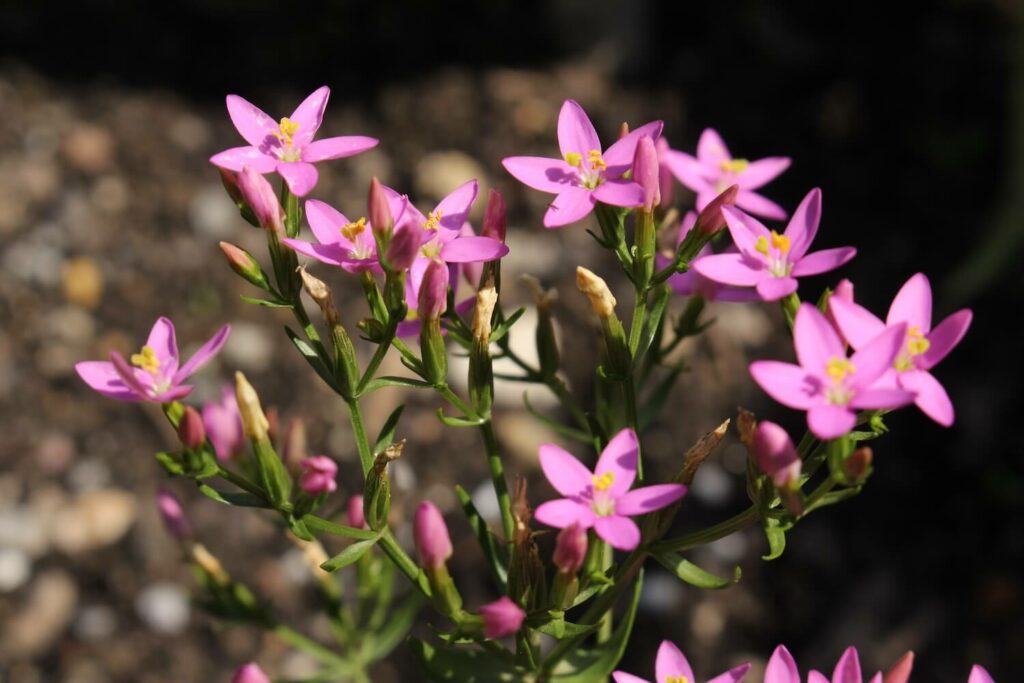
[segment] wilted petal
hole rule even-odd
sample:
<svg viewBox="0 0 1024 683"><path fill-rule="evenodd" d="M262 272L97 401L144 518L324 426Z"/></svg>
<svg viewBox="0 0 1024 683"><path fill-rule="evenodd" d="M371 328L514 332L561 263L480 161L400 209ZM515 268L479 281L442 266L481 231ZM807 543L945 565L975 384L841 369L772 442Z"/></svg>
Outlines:
<svg viewBox="0 0 1024 683"><path fill-rule="evenodd" d="M707 128L702 133L699 139L697 149L697 159L702 163L716 165L723 161L731 160L731 156L728 149L720 135L713 128Z"/></svg>
<svg viewBox="0 0 1024 683"><path fill-rule="evenodd" d="M294 146L303 147L309 144L322 123L323 114L329 98L330 90L328 86L321 86L303 100L288 118L299 125L293 136Z"/></svg>
<svg viewBox="0 0 1024 683"><path fill-rule="evenodd" d="M140 394L132 388L127 386L111 362L103 361L86 361L76 363L75 370L84 382L91 388L105 396L119 400L132 401L144 400L145 396Z"/></svg>
<svg viewBox="0 0 1024 683"><path fill-rule="evenodd" d="M571 99L565 101L560 111L557 127L557 132L560 148L563 158L571 153L580 154L585 159L591 150L601 151L602 147L595 129L589 118L578 103Z"/></svg>
<svg viewBox="0 0 1024 683"><path fill-rule="evenodd" d="M787 216L785 209L775 202L751 190L746 190L741 188L737 195L735 202L736 206L752 214L771 220L784 220Z"/></svg>
<svg viewBox="0 0 1024 683"><path fill-rule="evenodd" d="M622 207L635 207L644 203L644 189L638 183L628 180L608 180L597 187L593 192L593 198L605 204Z"/></svg>
<svg viewBox="0 0 1024 683"><path fill-rule="evenodd" d="M948 427L953 424L955 417L954 408L946 390L931 373L923 370L910 370L900 374L899 383L905 389L915 394L914 403L928 416L940 425Z"/></svg>
<svg viewBox="0 0 1024 683"><path fill-rule="evenodd" d="M542 444L539 449L539 459L542 470L554 489L564 496L573 497L583 495L593 486L592 472L572 455L558 446L551 444Z"/></svg>
<svg viewBox="0 0 1024 683"><path fill-rule="evenodd" d="M276 158L265 154L257 148L252 146L243 146L228 149L214 155L210 158L210 162L219 167L238 172L242 170L243 166L248 166L258 173L265 174L274 171L278 163Z"/></svg>
<svg viewBox="0 0 1024 683"><path fill-rule="evenodd" d="M315 186L318 179L318 172L311 163L301 162L283 162L277 164L276 169L285 181L292 193L299 197L306 196Z"/></svg>
<svg viewBox="0 0 1024 683"><path fill-rule="evenodd" d="M554 228L563 227L579 220L590 214L594 206L593 194L590 190L580 187L571 187L556 196L549 206L544 216L543 223L546 228Z"/></svg>
<svg viewBox="0 0 1024 683"><path fill-rule="evenodd" d="M345 158L359 154L377 146L379 142L376 138L361 136L339 136L314 141L310 143L303 149L301 157L304 162L315 162L324 160Z"/></svg>
<svg viewBox="0 0 1024 683"><path fill-rule="evenodd" d="M232 122L242 137L251 145L257 148L262 148L266 143L268 137L273 138L273 133L278 130L278 125L271 117L250 102L239 96L231 94L226 97L227 108Z"/></svg>
<svg viewBox="0 0 1024 683"><path fill-rule="evenodd" d="M803 277L815 275L831 271L843 265L855 257L856 249L852 247L843 247L823 250L807 254L794 264L792 275L798 277Z"/></svg>
<svg viewBox="0 0 1024 683"><path fill-rule="evenodd" d="M594 470L594 475L599 478L608 473L613 477L611 484L607 490L608 494L614 498L618 498L631 488L636 475L639 447L637 436L632 429L627 428L618 432L608 443L603 450Z"/></svg>
<svg viewBox="0 0 1024 683"><path fill-rule="evenodd" d="M756 286L760 281L772 277L763 269L763 264L754 261L745 255L737 253L726 253L703 257L693 262L693 269L702 276L714 281L733 286Z"/></svg>
<svg viewBox="0 0 1024 683"><path fill-rule="evenodd" d="M667 681L673 677L684 677L685 681L696 682L693 672L684 654L671 641L665 640L660 644L657 654L655 668L657 682Z"/></svg>
<svg viewBox="0 0 1024 683"><path fill-rule="evenodd" d="M640 544L641 536L638 526L628 517L614 516L597 517L593 524L597 535L614 548L619 550L628 551L635 549Z"/></svg>
<svg viewBox="0 0 1024 683"><path fill-rule="evenodd" d="M806 410L820 403L821 381L815 376L810 374L802 367L788 363L773 361L755 361L749 368L751 375L766 393L778 402L795 409Z"/></svg>
<svg viewBox="0 0 1024 683"><path fill-rule="evenodd" d="M973 315L971 310L963 309L949 316L933 329L927 336L930 345L927 351L917 359L919 366L925 369L931 369L947 356L950 351L958 345L967 331L971 323Z"/></svg>
<svg viewBox="0 0 1024 683"><path fill-rule="evenodd" d="M684 496L687 490L685 486L678 484L658 484L628 491L618 498L615 509L617 514L628 516L643 515L670 505Z"/></svg>
<svg viewBox="0 0 1024 683"><path fill-rule="evenodd" d="M921 333L927 335L931 330L932 304L932 291L927 277L922 273L917 273L908 280L901 288L895 297L890 307L886 320L889 325L905 321L909 327L917 327Z"/></svg>
<svg viewBox="0 0 1024 683"><path fill-rule="evenodd" d="M820 221L822 209L822 194L820 188L813 188L803 199L794 213L784 233L790 240L789 260L794 262L799 260L806 254L816 235Z"/></svg>
<svg viewBox="0 0 1024 683"><path fill-rule="evenodd" d="M764 683L801 683L799 672L792 656L788 650L783 645L779 645L773 653L766 667L764 678Z"/></svg>
<svg viewBox="0 0 1024 683"><path fill-rule="evenodd" d="M509 252L509 248L500 241L486 237L476 236L468 236L466 237L458 237L444 245L441 250L440 255L441 259L449 263L470 263L492 261L503 257Z"/></svg>
<svg viewBox="0 0 1024 683"><path fill-rule="evenodd" d="M540 504L535 511L534 517L541 523L557 528L565 528L575 523L584 529L594 526L596 516L590 507L574 500L566 499L557 499Z"/></svg>
<svg viewBox="0 0 1024 683"><path fill-rule="evenodd" d="M742 189L751 190L756 190L769 182L785 171L791 165L791 159L787 157L770 157L751 162L745 170L736 175L735 181Z"/></svg>
<svg viewBox="0 0 1024 683"><path fill-rule="evenodd" d="M568 187L573 187L577 185L578 174L575 168L571 166L563 160L540 157L519 156L504 158L502 163L506 170L515 178L529 187L540 191L558 194L562 192Z"/></svg>
<svg viewBox="0 0 1024 683"><path fill-rule="evenodd" d="M224 325L184 363L174 378L174 384L180 383L193 374L215 356L221 349L226 342L231 330L230 325Z"/></svg>
<svg viewBox="0 0 1024 683"><path fill-rule="evenodd" d="M856 423L856 414L848 408L843 406L822 404L813 407L808 411L807 418L809 428L814 435L823 440L835 439L846 434L852 430Z"/></svg>
<svg viewBox="0 0 1024 683"><path fill-rule="evenodd" d="M886 371L891 368L895 359L904 346L907 327L904 322L887 329L855 353L850 359L856 369L852 377L851 385L858 388L868 388Z"/></svg>
<svg viewBox="0 0 1024 683"><path fill-rule="evenodd" d="M756 290L761 299L767 302L772 302L780 300L788 296L797 290L798 286L797 279L790 277L766 277L756 284Z"/></svg>
<svg viewBox="0 0 1024 683"><path fill-rule="evenodd" d="M851 346L855 349L861 348L880 334L885 329L885 324L871 312L858 304L832 296L829 300L829 309L842 335Z"/></svg>
<svg viewBox="0 0 1024 683"><path fill-rule="evenodd" d="M846 359L846 352L843 344L835 330L824 315L812 304L804 303L799 308L794 321L794 343L799 364L811 372L823 375L830 360L836 357Z"/></svg>

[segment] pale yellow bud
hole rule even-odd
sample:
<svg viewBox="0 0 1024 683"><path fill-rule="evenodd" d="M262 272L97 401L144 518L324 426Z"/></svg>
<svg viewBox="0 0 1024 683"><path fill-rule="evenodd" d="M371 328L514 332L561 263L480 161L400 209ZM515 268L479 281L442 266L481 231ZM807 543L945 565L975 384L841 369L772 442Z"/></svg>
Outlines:
<svg viewBox="0 0 1024 683"><path fill-rule="evenodd" d="M262 441L268 439L269 423L263 411L256 391L241 372L236 372L235 378L236 382L236 397L245 435L255 441Z"/></svg>
<svg viewBox="0 0 1024 683"><path fill-rule="evenodd" d="M475 340L485 343L489 340L491 332L491 319L497 300L497 292L492 282L488 282L486 286L477 293L476 304L472 326L472 332Z"/></svg>
<svg viewBox="0 0 1024 683"><path fill-rule="evenodd" d="M576 283L579 290L587 296L595 313L602 318L613 317L616 300L609 289L605 281L591 271L579 265L576 272Z"/></svg>
<svg viewBox="0 0 1024 683"><path fill-rule="evenodd" d="M230 581L230 577L224 569L219 560L213 555L202 545L198 543L194 543L191 548L191 554L194 562L215 580L219 585L227 585Z"/></svg>

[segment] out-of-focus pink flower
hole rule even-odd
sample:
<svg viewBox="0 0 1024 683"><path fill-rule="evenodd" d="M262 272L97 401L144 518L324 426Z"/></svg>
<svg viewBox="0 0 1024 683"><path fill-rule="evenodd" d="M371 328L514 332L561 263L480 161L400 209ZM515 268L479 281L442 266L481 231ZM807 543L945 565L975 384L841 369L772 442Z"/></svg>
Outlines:
<svg viewBox="0 0 1024 683"><path fill-rule="evenodd" d="M348 525L355 528L366 528L364 512L364 501L362 496L357 494L350 497L347 504L346 511Z"/></svg>
<svg viewBox="0 0 1024 683"><path fill-rule="evenodd" d="M453 553L453 548L447 528L440 510L431 501L424 501L417 509L414 520L414 541L422 566L426 569L438 569L446 563Z"/></svg>
<svg viewBox="0 0 1024 683"><path fill-rule="evenodd" d="M232 683L270 683L270 679L255 662L250 662L239 668L232 679Z"/></svg>
<svg viewBox="0 0 1024 683"><path fill-rule="evenodd" d="M643 125L622 137L603 152L601 144L593 124L579 104L568 99L562 106L558 121L558 139L562 158L524 157L507 157L502 162L507 171L519 181L536 190L556 194L544 217L544 225L548 228L563 227L582 219L592 212L597 202L620 207L636 207L644 203L644 191L638 183L622 177L631 169L637 143L641 137L659 138L663 127L662 122L656 121Z"/></svg>
<svg viewBox="0 0 1024 683"><path fill-rule="evenodd" d="M666 150L660 154L663 162L683 185L697 193L696 209L701 210L718 194L731 185L738 185L740 190L735 204L746 212L766 218L778 220L785 219L786 213L782 207L754 191L768 183L789 167L790 159L786 157L770 157L751 162L745 159L733 158L721 137L715 130L708 128L702 134L698 142L696 157L680 151Z"/></svg>
<svg viewBox="0 0 1024 683"><path fill-rule="evenodd" d="M672 642L665 640L661 644L658 650L655 665L655 683L697 683L696 679L689 663L685 656ZM751 663L744 663L712 679L707 683L740 683L751 666ZM616 671L612 674L616 683L648 683L648 681L627 673Z"/></svg>
<svg viewBox="0 0 1024 683"><path fill-rule="evenodd" d="M157 493L156 500L158 512L165 527L172 536L179 540L184 540L192 535L191 526L177 497L168 489L161 487Z"/></svg>
<svg viewBox="0 0 1024 683"><path fill-rule="evenodd" d="M979 665L974 665L969 675L968 683L995 683L993 679L986 669Z"/></svg>
<svg viewBox="0 0 1024 683"><path fill-rule="evenodd" d="M489 639L495 639L511 635L519 630L526 616L525 612L506 595L495 601L479 608L479 612L484 624L484 636Z"/></svg>
<svg viewBox="0 0 1024 683"><path fill-rule="evenodd" d="M240 172L245 165L262 174L277 171L285 181L293 194L304 197L316 184L318 175L314 162L351 156L375 147L378 143L377 139L361 136L332 137L314 141L313 137L321 125L330 90L326 85L311 93L290 115L277 122L253 104L236 95L228 95L226 102L231 120L248 145L225 150L211 157L210 161L216 166Z"/></svg>
<svg viewBox="0 0 1024 683"><path fill-rule="evenodd" d="M203 421L207 434L213 446L217 458L222 462L229 460L243 450L246 441L234 387L226 385L222 390L220 402L210 402L204 405L202 413Z"/></svg>
<svg viewBox="0 0 1024 683"><path fill-rule="evenodd" d="M302 472L299 483L301 487L307 494L314 495L333 492L337 487L336 479L337 473L337 464L329 457L325 455L308 457L300 462Z"/></svg>
<svg viewBox="0 0 1024 683"><path fill-rule="evenodd" d="M661 484L630 490L636 476L638 453L638 442L634 430L626 428L619 432L605 447L593 473L572 455L554 444L542 444L539 453L541 466L549 482L564 498L546 502L538 507L535 514L537 520L552 527L565 528L575 523L584 529L594 528L598 536L615 548L626 551L636 549L641 539L640 529L630 517L649 513L667 506L679 499L686 493L686 487L679 484Z"/></svg>
<svg viewBox="0 0 1024 683"><path fill-rule="evenodd" d="M643 198L642 205L645 211L650 212L661 203L658 156L654 141L648 136L642 136L637 143L634 157L631 177L643 189Z"/></svg>
<svg viewBox="0 0 1024 683"><path fill-rule="evenodd" d="M774 485L780 488L789 488L795 485L801 475L801 461L789 435L781 426L769 421L759 421L755 430L753 440L753 447L758 467L762 472L772 478Z"/></svg>
<svg viewBox="0 0 1024 683"><path fill-rule="evenodd" d="M562 574L573 575L580 570L586 557L588 546L587 529L578 524L573 523L561 530L556 539L556 544L553 556L553 563Z"/></svg>
<svg viewBox="0 0 1024 683"><path fill-rule="evenodd" d="M83 361L75 365L76 372L91 388L108 397L129 401L154 401L164 403L180 399L191 392L192 387L182 383L220 352L229 335L231 326L225 325L209 340L199 348L189 360L179 366L179 355L174 325L168 318L161 317L155 323L144 346L127 360L117 352L112 352L110 361Z"/></svg>

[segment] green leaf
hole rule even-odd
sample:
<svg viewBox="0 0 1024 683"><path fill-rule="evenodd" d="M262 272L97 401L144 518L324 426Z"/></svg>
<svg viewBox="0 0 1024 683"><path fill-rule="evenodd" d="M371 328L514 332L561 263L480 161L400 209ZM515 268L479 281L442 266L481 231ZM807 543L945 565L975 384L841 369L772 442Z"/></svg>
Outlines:
<svg viewBox="0 0 1024 683"><path fill-rule="evenodd" d="M536 683L536 675L516 666L513 662L490 651L450 647L435 647L417 638L409 638L408 643L410 648L419 661L430 681L453 683Z"/></svg>
<svg viewBox="0 0 1024 683"><path fill-rule="evenodd" d="M342 537L350 538L361 540L378 539L378 533L374 531L341 525L334 523L313 515L306 515L301 519L309 529L316 532L321 532Z"/></svg>
<svg viewBox="0 0 1024 683"><path fill-rule="evenodd" d="M528 391L523 391L523 402L527 411L539 421L561 435L588 445L593 443L591 437L580 430L569 427L542 414L530 403L528 396Z"/></svg>
<svg viewBox="0 0 1024 683"><path fill-rule="evenodd" d="M184 469L183 465L172 453L166 452L156 452L155 457L158 462L170 476L179 476L184 475Z"/></svg>
<svg viewBox="0 0 1024 683"><path fill-rule="evenodd" d="M504 545L497 542L495 537L475 507L469 494L463 487L456 485L455 491L470 525L487 560L492 576L501 592L505 592L507 584L507 559Z"/></svg>
<svg viewBox="0 0 1024 683"><path fill-rule="evenodd" d="M390 613L384 628L372 635L364 648L364 661L371 662L379 660L386 656L403 640L413 624L416 616L425 601L418 591L413 590L409 592L399 607L394 611Z"/></svg>
<svg viewBox="0 0 1024 683"><path fill-rule="evenodd" d="M571 607L575 607L587 601L605 587L605 584L597 583L593 583L580 591L574 600Z"/></svg>
<svg viewBox="0 0 1024 683"><path fill-rule="evenodd" d="M199 483L198 488L200 492L209 498L217 502L227 505L244 507L267 508L269 507L264 499L247 492L228 492L220 491L206 484Z"/></svg>
<svg viewBox="0 0 1024 683"><path fill-rule="evenodd" d="M283 301L277 301L258 298L245 295L240 295L241 300L247 303L270 308L294 308L291 303Z"/></svg>
<svg viewBox="0 0 1024 683"><path fill-rule="evenodd" d="M655 421L663 408L679 376L683 370L683 366L675 366L655 387L648 398L640 407L638 419L640 429L643 430Z"/></svg>
<svg viewBox="0 0 1024 683"><path fill-rule="evenodd" d="M735 566L732 578L722 578L705 570L676 553L665 552L655 554L654 559L660 564L674 574L681 580L698 588L715 590L725 588L739 581L742 574L740 566Z"/></svg>
<svg viewBox="0 0 1024 683"><path fill-rule="evenodd" d="M286 325L285 330L289 338L314 370L327 385L337 393L341 393L338 386L332 371L329 369L315 349Z"/></svg>
<svg viewBox="0 0 1024 683"><path fill-rule="evenodd" d="M293 534L304 541L314 541L315 537L310 531L302 518L296 518L291 515L288 515L287 520L288 525Z"/></svg>
<svg viewBox="0 0 1024 683"><path fill-rule="evenodd" d="M333 572L350 565L356 562L372 548L376 544L378 539L374 538L355 542L351 544L339 553L320 565L323 570L329 572Z"/></svg>
<svg viewBox="0 0 1024 683"><path fill-rule="evenodd" d="M668 286L662 285L657 288L653 305L649 308L648 316L639 341L638 347L634 353L634 363L637 367L650 347L658 332L667 303L669 299L670 291Z"/></svg>
<svg viewBox="0 0 1024 683"><path fill-rule="evenodd" d="M373 453L379 453L392 444L399 420L406 404L400 404L389 416L382 427L373 447Z"/></svg>
<svg viewBox="0 0 1024 683"><path fill-rule="evenodd" d="M263 486L268 493L271 502L278 508L289 501L292 488L292 482L291 477L269 440L266 438L252 441L253 449Z"/></svg>
<svg viewBox="0 0 1024 683"><path fill-rule="evenodd" d="M788 527L784 526L777 520L766 516L764 529L769 545L770 552L766 555L762 556L762 559L769 561L776 559L782 555L785 549L786 543L785 533Z"/></svg>
<svg viewBox="0 0 1024 683"><path fill-rule="evenodd" d="M509 332L511 328L525 312L525 308L521 307L493 329L489 338L490 343L496 343L502 339Z"/></svg>
<svg viewBox="0 0 1024 683"><path fill-rule="evenodd" d="M411 378L396 376L383 376L370 381L362 393L366 394L381 388L393 386L420 388L428 388L433 386L428 382Z"/></svg>
<svg viewBox="0 0 1024 683"><path fill-rule="evenodd" d="M463 417L447 416L444 412L443 408L438 408L437 413L438 419L445 425L453 427L474 427L479 426L485 423L485 419L478 417Z"/></svg>
<svg viewBox="0 0 1024 683"><path fill-rule="evenodd" d="M574 623L565 621L563 611L553 610L529 617L526 622L529 627L547 635L560 639L583 636L596 631L600 626L600 622L588 625Z"/></svg>

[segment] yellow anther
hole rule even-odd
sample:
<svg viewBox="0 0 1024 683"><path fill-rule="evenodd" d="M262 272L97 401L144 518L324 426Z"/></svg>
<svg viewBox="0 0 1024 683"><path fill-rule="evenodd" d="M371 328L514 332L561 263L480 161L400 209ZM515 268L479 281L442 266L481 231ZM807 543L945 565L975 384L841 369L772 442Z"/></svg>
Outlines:
<svg viewBox="0 0 1024 683"><path fill-rule="evenodd" d="M775 230L771 230L771 243L772 247L779 250L782 254L786 254L790 249L791 244L790 240L787 236L778 234Z"/></svg>
<svg viewBox="0 0 1024 683"><path fill-rule="evenodd" d="M684 675L677 675L675 676L670 676L665 679L665 683L689 683L688 677Z"/></svg>
<svg viewBox="0 0 1024 683"><path fill-rule="evenodd" d="M293 137L299 127L299 123L291 120L287 117L283 117L280 121L278 130L273 132L273 135L287 144L291 145L293 141Z"/></svg>
<svg viewBox="0 0 1024 683"><path fill-rule="evenodd" d="M852 362L848 359L839 357L833 357L828 363L826 367L826 373L836 384L842 381L848 376L856 373L856 368Z"/></svg>
<svg viewBox="0 0 1024 683"><path fill-rule="evenodd" d="M755 250L763 255L768 256L770 252L769 242L767 238L763 236L759 236L755 243Z"/></svg>
<svg viewBox="0 0 1024 683"><path fill-rule="evenodd" d="M438 210L427 215L427 221L422 225L426 229L436 231L440 230L440 221L442 217L442 212Z"/></svg>
<svg viewBox="0 0 1024 683"><path fill-rule="evenodd" d="M564 155L565 161L570 165L574 167L579 167L582 162L582 155L577 152L570 152Z"/></svg>
<svg viewBox="0 0 1024 683"><path fill-rule="evenodd" d="M911 356L916 356L925 353L930 347L930 342L921 331L920 326L912 326L908 329L906 347L907 353Z"/></svg>
<svg viewBox="0 0 1024 683"><path fill-rule="evenodd" d="M353 243L358 235L365 231L366 227L366 217L362 217L355 222L348 223L340 228L340 233Z"/></svg>
<svg viewBox="0 0 1024 683"><path fill-rule="evenodd" d="M720 162L719 166L722 171L732 173L740 173L746 170L750 164L748 160L740 158L738 159L724 160Z"/></svg>
<svg viewBox="0 0 1024 683"><path fill-rule="evenodd" d="M160 362L154 349L147 345L142 347L140 353L134 354L130 357L131 364L142 369L151 374L158 374L160 367Z"/></svg>
<svg viewBox="0 0 1024 683"><path fill-rule="evenodd" d="M608 471L601 475L594 475L592 478L594 489L601 491L606 491L611 487L614 481L614 472Z"/></svg>
<svg viewBox="0 0 1024 683"><path fill-rule="evenodd" d="M593 170L604 170L608 167L606 163L602 158L600 150L589 150L587 160Z"/></svg>

